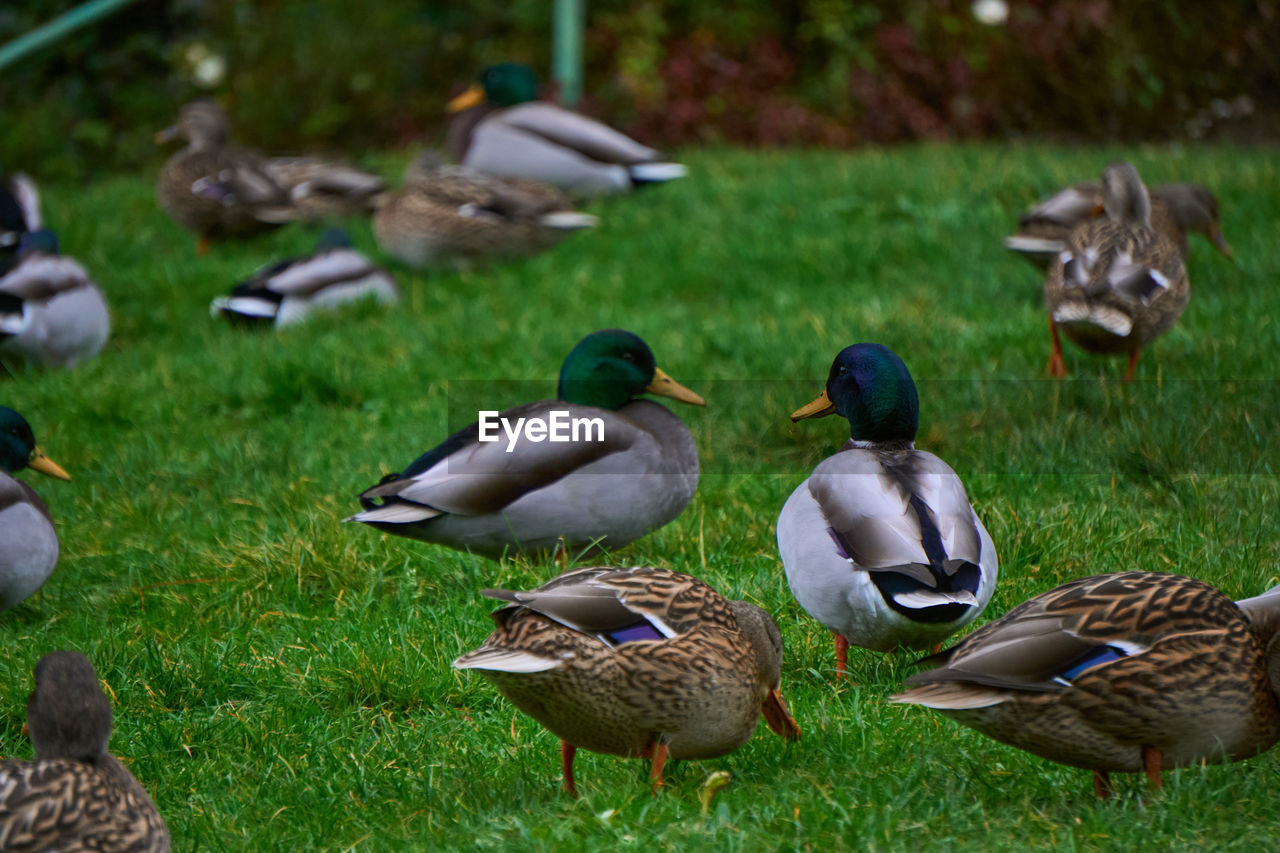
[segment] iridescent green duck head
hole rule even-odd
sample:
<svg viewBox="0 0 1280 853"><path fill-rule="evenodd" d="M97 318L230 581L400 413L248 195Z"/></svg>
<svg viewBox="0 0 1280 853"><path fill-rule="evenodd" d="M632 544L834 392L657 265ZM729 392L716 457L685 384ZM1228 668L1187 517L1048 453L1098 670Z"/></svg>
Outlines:
<svg viewBox="0 0 1280 853"><path fill-rule="evenodd" d="M701 396L679 384L658 367L652 352L646 343L635 334L620 329L609 329L592 333L581 340L565 358L560 372L558 399L574 404L617 410L642 393L650 393L701 406L706 404Z"/></svg>
<svg viewBox="0 0 1280 853"><path fill-rule="evenodd" d="M883 345L872 343L859 343L847 347L838 354L831 367L824 391L817 399L791 414L792 421L837 414L849 420L852 440L873 443L898 442L912 443L918 430L919 404L917 390L906 366L898 355Z"/></svg>
<svg viewBox="0 0 1280 853"><path fill-rule="evenodd" d="M70 480L70 476L37 446L31 427L23 416L11 408L0 406L0 469L6 473L11 474L28 467L49 476L64 480Z"/></svg>
<svg viewBox="0 0 1280 853"><path fill-rule="evenodd" d="M538 90L536 75L528 66L516 63L504 62L487 67L482 73L480 79L465 92L451 100L448 105L449 112L458 112L483 103L499 107L506 107L537 100Z"/></svg>

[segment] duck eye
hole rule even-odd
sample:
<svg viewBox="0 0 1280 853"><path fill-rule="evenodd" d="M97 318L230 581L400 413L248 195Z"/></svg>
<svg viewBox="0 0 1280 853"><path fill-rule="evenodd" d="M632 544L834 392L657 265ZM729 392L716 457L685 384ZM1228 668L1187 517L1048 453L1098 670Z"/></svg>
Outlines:
<svg viewBox="0 0 1280 853"><path fill-rule="evenodd" d="M634 354L630 352L623 352L622 358L630 362L634 362L635 358Z"/></svg>

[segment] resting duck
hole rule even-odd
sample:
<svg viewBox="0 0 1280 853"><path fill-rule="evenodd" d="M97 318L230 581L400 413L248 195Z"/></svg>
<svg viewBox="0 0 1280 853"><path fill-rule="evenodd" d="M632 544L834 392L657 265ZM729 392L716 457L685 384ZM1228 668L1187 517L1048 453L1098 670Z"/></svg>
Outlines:
<svg viewBox="0 0 1280 853"><path fill-rule="evenodd" d="M365 510L345 520L365 523L385 532L420 539L496 558L509 551L541 552L567 548L587 553L620 547L673 520L693 498L699 476L698 453L688 428L664 406L636 397L647 392L702 406L703 398L673 380L657 367L648 344L630 332L613 329L591 333L573 348L562 365L557 398L523 405L492 415L483 441L479 422L466 427L420 457L401 473L391 473L359 496ZM521 419L556 429L557 422L570 441L543 441L520 429ZM512 440L499 422L520 433Z"/></svg>
<svg viewBox="0 0 1280 853"><path fill-rule="evenodd" d="M479 82L449 103L449 111L458 114L449 127L448 144L455 161L493 174L532 179L556 185L578 199L630 191L634 187L683 177L687 170L679 164L659 162L660 152L643 145L597 121L549 103L537 100L537 82L531 68L513 63L502 63L485 69Z"/></svg>
<svg viewBox="0 0 1280 853"><path fill-rule="evenodd" d="M1066 188L1041 202L1019 218L1019 232L1005 239L1006 246L1044 269L1065 249L1068 236L1078 226L1103 213L1105 206L1102 183L1088 182ZM1233 251L1221 233L1219 201L1209 189L1197 183L1173 183L1150 188L1151 227L1176 244L1184 264L1189 254L1188 233L1199 233L1207 239L1228 259L1233 259Z"/></svg>
<svg viewBox="0 0 1280 853"><path fill-rule="evenodd" d="M304 321L316 310L326 310L370 296L387 305L398 301L398 290L391 276L353 248L348 233L333 227L321 235L314 253L305 257L286 260L259 269L247 280L237 285L229 296L215 299L211 307L211 314L249 323L273 324L282 327Z"/></svg>
<svg viewBox="0 0 1280 853"><path fill-rule="evenodd" d="M1111 796L1111 772L1145 772L1153 787L1161 787L1161 769L1209 761L1241 761L1271 747L1280 737L1280 589L1237 605L1210 584L1178 575L1136 571L1078 579L1033 598L981 628L944 653L925 659L938 667L912 676L890 701L928 706L997 740L1060 763L1092 770L1098 797Z"/></svg>
<svg viewBox="0 0 1280 853"><path fill-rule="evenodd" d="M0 611L9 609L23 602L38 590L52 574L58 560L59 542L48 508L32 488L12 475L26 467L57 479L69 481L71 476L37 447L31 427L23 416L11 408L0 406L0 539Z"/></svg>
<svg viewBox="0 0 1280 853"><path fill-rule="evenodd" d="M44 656L35 667L35 688L27 703L27 728L35 751L34 761L0 760L0 849L42 851L111 851L115 853L166 853L171 849L168 829L149 796L137 779L107 749L112 723L111 706L88 659L75 651L55 651Z"/></svg>
<svg viewBox="0 0 1280 853"><path fill-rule="evenodd" d="M24 234L39 230L42 226L39 195L34 180L21 172L8 175L0 175L0 275L4 274L16 263L21 240Z"/></svg>
<svg viewBox="0 0 1280 853"><path fill-rule="evenodd" d="M189 144L170 158L160 172L157 185L158 203L172 219L199 236L198 252L207 251L210 240L252 235L290 221L314 221L328 216L349 214L372 206L375 197L385 186L380 178L351 167L313 158L266 158L258 152L232 143L229 118L216 102L203 99L183 105L177 123L156 135L157 144L181 138Z"/></svg>
<svg viewBox="0 0 1280 853"><path fill-rule="evenodd" d="M553 186L534 181L493 176L468 167L444 166L429 152L410 163L403 190L379 197L373 230L381 248L409 266L464 265L474 261L531 255L555 245L573 231L595 227L597 217L574 211L567 197Z"/></svg>
<svg viewBox="0 0 1280 853"><path fill-rule="evenodd" d="M913 449L919 420L917 390L904 363L893 351L879 344L861 343L843 349L834 360L823 394L791 416L793 421L836 413L850 422L851 438L840 451L821 462L787 499L777 522L778 546L789 584L800 606L835 634L838 679L845 676L849 644L879 651L933 646L974 619L988 605L999 569L992 539L971 507L961 480L947 464L929 452Z"/></svg>
<svg viewBox="0 0 1280 853"><path fill-rule="evenodd" d="M753 604L728 600L691 575L655 568L598 568L571 571L532 591L483 590L484 596L512 602L492 614L497 627L480 647L455 659L454 668L479 670L510 701L560 738L564 784L570 796L577 797L573 766L576 749L650 759L652 784L660 787L667 759L709 759L735 751L750 738L762 713L773 732L790 741L802 734L779 691L783 648L781 635L771 615Z"/></svg>
<svg viewBox="0 0 1280 853"><path fill-rule="evenodd" d="M18 264L0 279L0 349L17 354L33 364L70 368L97 355L104 346L110 331L110 317L104 297L79 263L60 254L56 236L49 230L26 233L22 238Z"/></svg>
<svg viewBox="0 0 1280 853"><path fill-rule="evenodd" d="M1087 351L1100 354L1127 353L1129 358L1124 383L1132 380L1141 350L1175 323L1189 300L1189 282L1177 245L1151 227L1151 206L1149 196L1135 168L1127 163L1116 163L1104 169L1102 182L1106 219L1090 220L1073 229L1063 250L1054 261L1044 284L1044 300L1049 316L1052 349L1048 369L1055 378L1066 376L1058 329Z"/></svg>

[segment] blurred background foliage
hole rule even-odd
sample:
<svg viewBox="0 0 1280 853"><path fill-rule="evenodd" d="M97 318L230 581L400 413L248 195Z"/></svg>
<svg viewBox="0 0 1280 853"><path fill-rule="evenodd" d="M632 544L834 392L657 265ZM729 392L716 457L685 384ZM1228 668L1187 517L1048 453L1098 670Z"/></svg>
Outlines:
<svg viewBox="0 0 1280 853"><path fill-rule="evenodd" d="M1064 140L1274 139L1280 127L1280 1L1264 0L1138 4L1114 0L1009 0L1003 23L986 25L974 15L979 4L949 0L747 0L725 5L683 0L588 0L585 110L654 144L841 145L916 139L1034 136ZM359 152L441 140L445 101L490 62L514 58L545 73L550 61L550 2L543 0L357 3L347 0L144 0L0 72L0 165L34 171L47 178L86 176L101 169L136 167L159 159L151 135L171 121L183 100L211 94L229 108L240 140L274 152ZM72 0L7 0L0 12L0 43L8 41L77 4Z"/></svg>

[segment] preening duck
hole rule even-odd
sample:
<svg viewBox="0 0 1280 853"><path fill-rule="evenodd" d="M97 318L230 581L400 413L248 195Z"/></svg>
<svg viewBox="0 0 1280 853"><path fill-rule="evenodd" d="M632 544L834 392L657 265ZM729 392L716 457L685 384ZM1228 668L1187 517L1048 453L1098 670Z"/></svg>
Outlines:
<svg viewBox="0 0 1280 853"><path fill-rule="evenodd" d="M666 759L708 759L735 751L749 739L762 713L772 731L790 741L800 738L800 730L780 693L782 637L771 615L753 604L727 600L706 584L689 575L658 568L599 568L572 570L533 591L483 590L485 596L511 602L492 614L497 627L481 646L453 661L454 668L476 670L493 682L505 697L561 739L565 788L576 797L573 762L577 749L651 760L652 783L660 786Z"/></svg>

